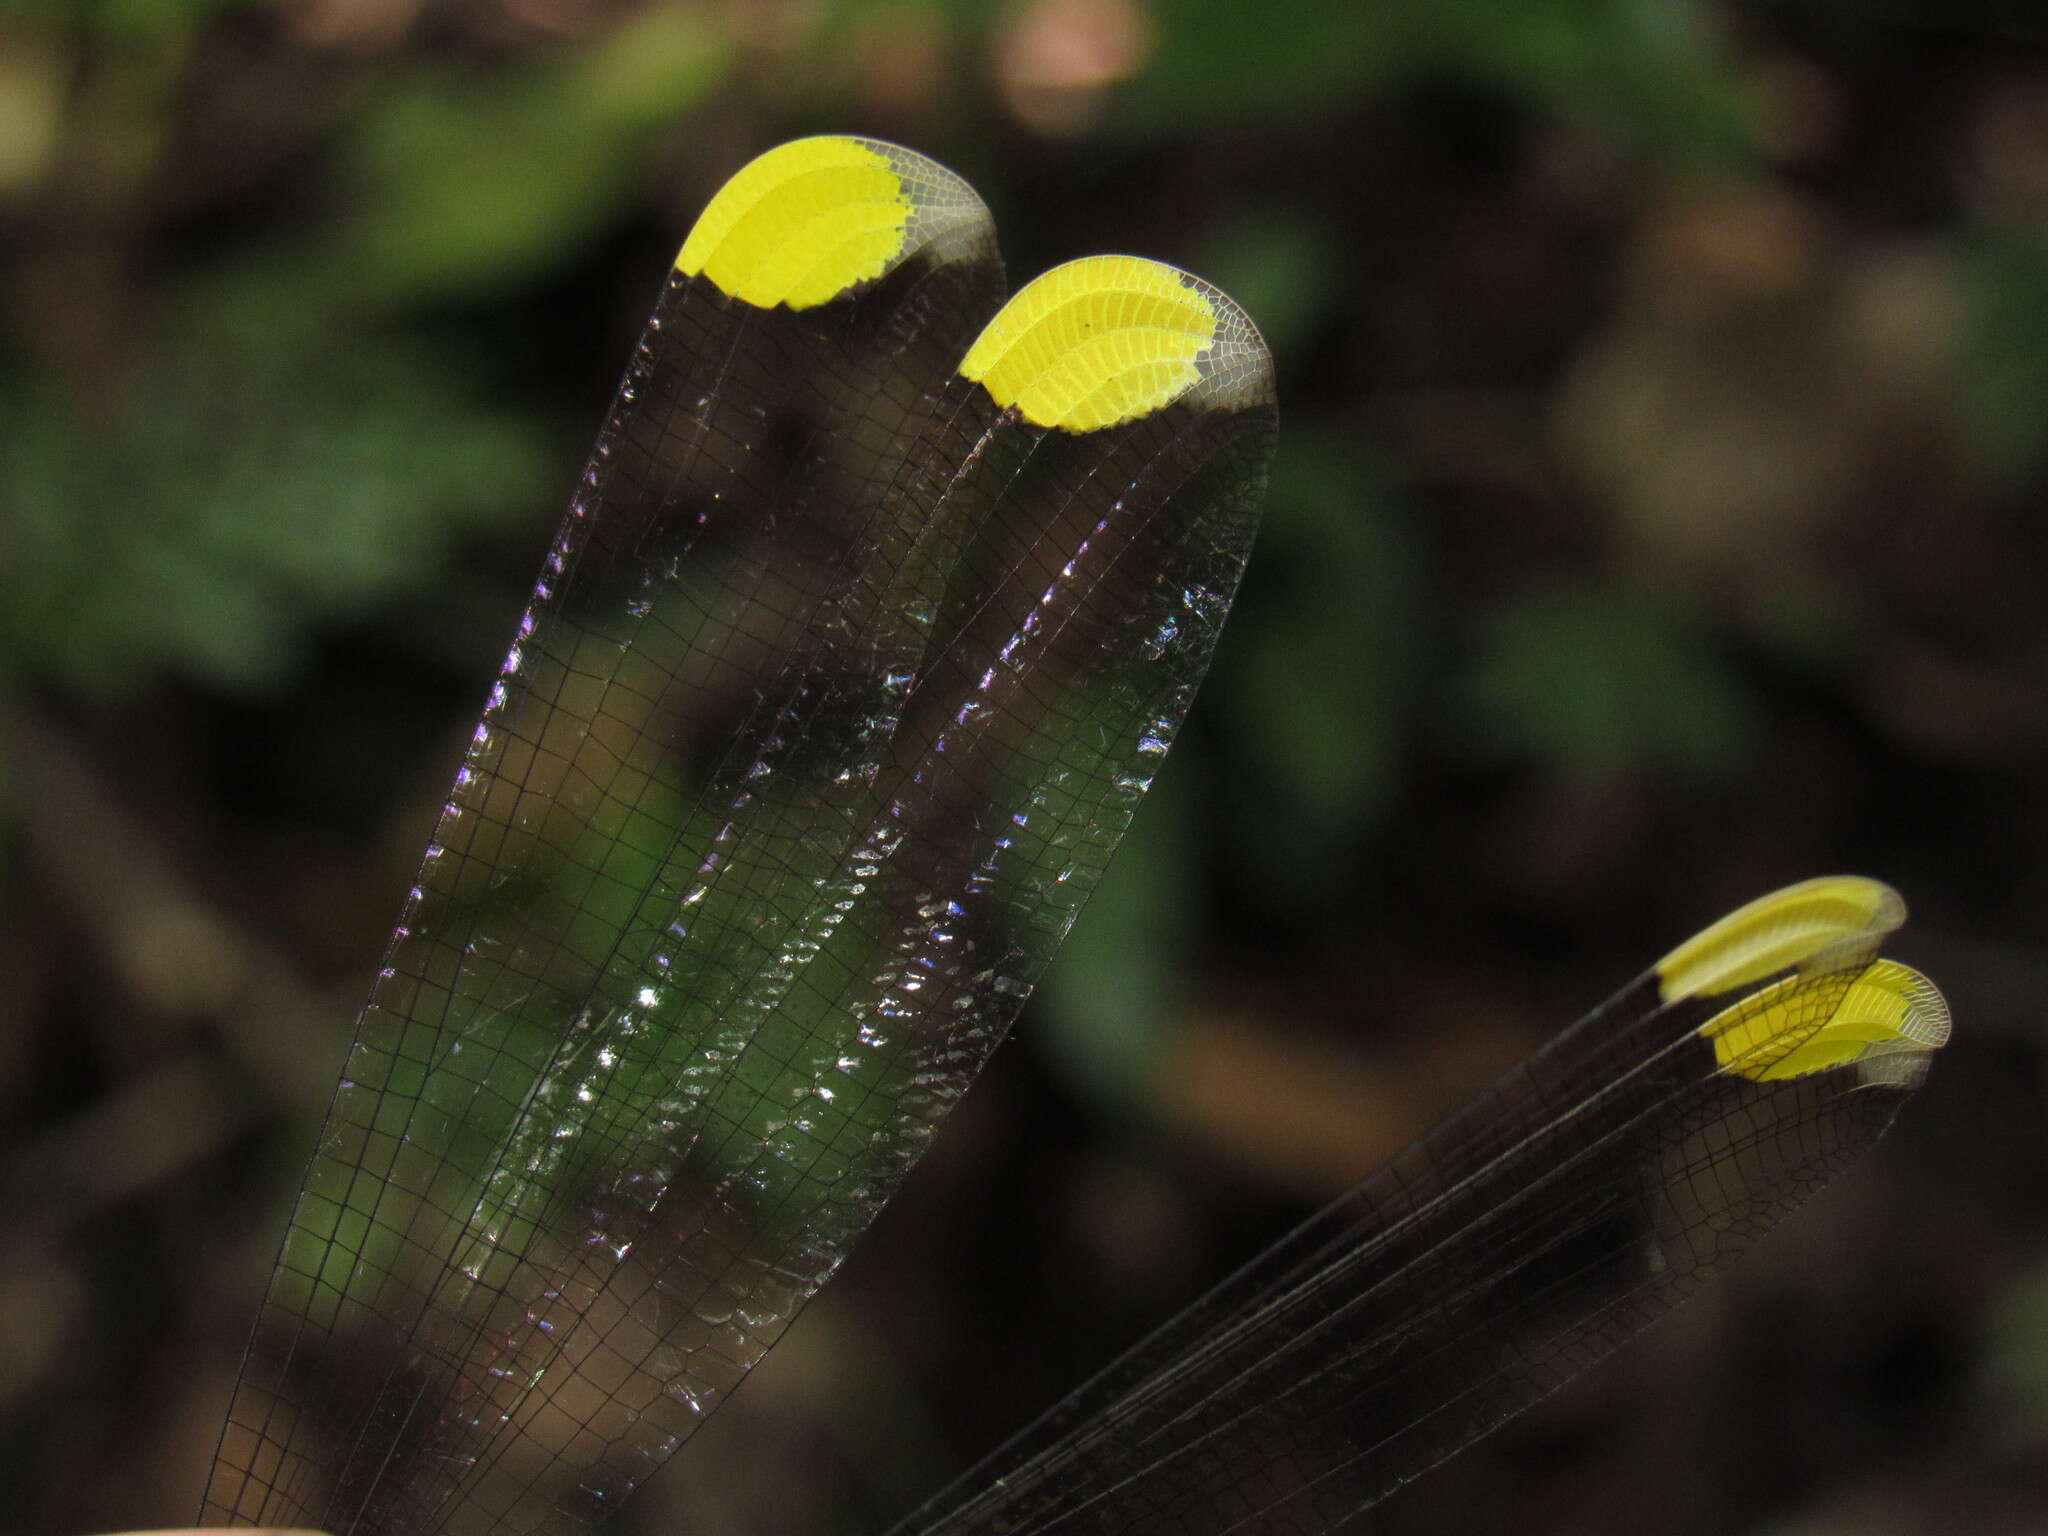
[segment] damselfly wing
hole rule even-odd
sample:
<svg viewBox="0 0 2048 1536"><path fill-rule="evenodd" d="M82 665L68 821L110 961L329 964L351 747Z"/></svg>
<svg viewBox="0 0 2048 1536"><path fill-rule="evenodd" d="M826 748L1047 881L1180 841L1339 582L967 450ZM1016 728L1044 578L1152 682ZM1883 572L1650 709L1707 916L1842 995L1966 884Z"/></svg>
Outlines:
<svg viewBox="0 0 2048 1536"><path fill-rule="evenodd" d="M1317 1533L1334 1529L1546 1395L1684 1299L1880 1137L1948 1034L1947 1009L1931 982L1877 952L1905 915L1898 896L1874 880L1843 876L1805 882L1757 900L1709 927L1132 1352L901 1528L898 1532Z"/></svg>
<svg viewBox="0 0 2048 1536"><path fill-rule="evenodd" d="M869 140L825 137L776 149L735 176L696 225L655 308L465 759L378 979L292 1220L232 1406L202 1518L356 1532L571 1532L603 1519L725 1399L838 1264L999 1041L1093 886L1187 711L1247 556L1274 435L1270 361L1251 323L1216 289L1155 262L1095 257L1046 274L1007 303L986 210L962 181L915 153ZM905 1532L1317 1532L1333 1528L1518 1411L1677 1302L1879 1135L1947 1032L1939 993L1878 951L1904 907L1878 883L1845 876L1788 888L1712 926L1091 1384L901 1528Z"/></svg>
<svg viewBox="0 0 2048 1536"><path fill-rule="evenodd" d="M1184 717L1248 553L1275 431L1269 360L1250 322L1214 288L1150 261L1099 257L1050 272L1006 306L987 213L967 185L922 156L873 141L826 137L783 146L738 173L693 229L642 337L459 774L366 1010L296 1207L236 1392L202 1518L380 1533L571 1530L605 1515L713 1412L845 1255L1004 1033L1107 861Z"/></svg>

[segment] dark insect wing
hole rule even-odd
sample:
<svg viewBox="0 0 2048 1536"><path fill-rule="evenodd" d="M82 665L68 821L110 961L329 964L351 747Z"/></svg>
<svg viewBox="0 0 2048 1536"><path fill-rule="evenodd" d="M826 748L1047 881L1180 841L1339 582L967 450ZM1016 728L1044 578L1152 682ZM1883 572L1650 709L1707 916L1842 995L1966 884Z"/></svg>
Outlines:
<svg viewBox="0 0 2048 1536"><path fill-rule="evenodd" d="M1926 979L1875 954L1904 911L1886 887L1847 877L1807 882L1756 902L1708 929L1087 1386L900 1529L906 1532L1323 1532L1338 1526L1536 1401L1677 1304L1879 1137L1947 1034L1946 1007Z"/></svg>
<svg viewBox="0 0 2048 1536"><path fill-rule="evenodd" d="M464 765L367 1011L287 1237L231 1412L203 1517L383 1532L567 1530L600 1518L690 1435L771 1345L887 1198L1005 1030L1099 874L1188 707L1248 550L1273 435L1269 363L1253 329L1220 293L1155 264L1115 257L1061 268L1003 310L985 212L964 185L920 156L868 141L822 138L783 147L741 172L699 220L649 326Z"/></svg>
<svg viewBox="0 0 2048 1536"><path fill-rule="evenodd" d="M805 886L842 864L851 813L826 803L804 818L754 786L801 748L853 777L886 746L893 689L917 661L901 547L916 536L920 494L902 446L927 436L958 357L1001 301L1002 278L986 213L967 187L906 151L841 140L807 142L743 173L708 215L656 306L457 782L356 1039L247 1359L207 1501L208 1518L317 1521L334 1529L429 1530L458 1515L490 1463L523 1466L536 1488L596 1505L680 1440L765 1346L733 1291L761 1318L789 1307L733 1268L750 1214L702 1175L707 1102L736 1074L750 980L816 923ZM866 609L899 619L842 657L834 630ZM751 836L775 857L732 852Z"/></svg>
<svg viewBox="0 0 2048 1536"><path fill-rule="evenodd" d="M363 1017L239 1379L201 1519L386 1533L575 1531L605 1517L718 1407L842 1260L1002 1037L1100 875L1186 713L1247 557L1275 436L1270 358L1251 323L1216 289L1155 262L1097 257L1051 271L1006 303L986 211L964 183L917 154L864 139L787 144L741 171L705 210L656 306L471 746ZM1880 1135L1948 1029L1938 992L1877 952L1904 909L1883 885L1843 876L1776 892L1712 926L1104 1374L903 1527L904 1532L1325 1532L1464 1447L1668 1310Z"/></svg>

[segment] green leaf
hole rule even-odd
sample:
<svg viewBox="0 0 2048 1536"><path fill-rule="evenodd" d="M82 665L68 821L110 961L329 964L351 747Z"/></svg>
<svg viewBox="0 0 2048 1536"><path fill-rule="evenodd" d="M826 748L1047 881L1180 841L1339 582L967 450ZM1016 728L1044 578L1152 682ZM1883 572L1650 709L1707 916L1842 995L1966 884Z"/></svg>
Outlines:
<svg viewBox="0 0 2048 1536"><path fill-rule="evenodd" d="M1713 26L1698 4L1680 0L1395 0L1370 6L1347 0L1301 0L1277 28L1270 7L1253 0L1192 0L1179 7L1156 60L1122 97L1126 124L1156 130L1198 117L1304 117L1339 104L1428 82L1457 82L1581 121L1594 131L1683 159L1723 163L1745 156L1752 139L1748 103L1731 55L1711 45Z"/></svg>
<svg viewBox="0 0 2048 1536"><path fill-rule="evenodd" d="M1240 791L1218 802L1238 866L1251 871L1270 899L1289 906L1319 895L1353 866L1357 844L1384 824L1402 794L1412 704L1420 685L1420 644L1425 622L1422 555L1398 501L1385 490L1347 432L1306 427L1284 433L1252 578L1229 639L1221 649L1209 704L1227 733Z"/></svg>
<svg viewBox="0 0 2048 1536"><path fill-rule="evenodd" d="M1755 706L1732 672L1685 616L1668 607L1594 588L1534 590L1489 616L1479 639L1477 655L1463 691L1464 713L1472 744L1485 756L1527 760L1581 774L1600 775L1630 768L1650 768L1709 778L1729 772L1742 761L1758 731Z"/></svg>
<svg viewBox="0 0 2048 1536"><path fill-rule="evenodd" d="M2048 414L2041 405L2048 397L2048 243L2030 234L2006 233L1982 236L1966 247L1965 288L1969 309L1964 369L1966 395L1959 425L1974 468L1996 482L2018 482L2037 472L2048 459Z"/></svg>
<svg viewBox="0 0 2048 1536"><path fill-rule="evenodd" d="M527 426L426 353L392 339L242 325L216 309L144 354L116 399L82 400L22 388L0 427L14 479L14 509L0 582L0 651L16 669L89 694L118 695L170 670L239 692L273 688L289 677L312 629L436 580L451 544L468 529L529 513L544 499L547 472Z"/></svg>
<svg viewBox="0 0 2048 1536"><path fill-rule="evenodd" d="M1186 763L1175 761L1154 784L1096 892L1041 986L1044 1047L1097 1104L1124 1114L1147 1097L1150 1074L1186 997L1197 917L1191 893L1199 873L1195 808L1183 788Z"/></svg>
<svg viewBox="0 0 2048 1536"><path fill-rule="evenodd" d="M656 7L600 44L487 73L417 72L366 113L348 153L355 200L352 216L333 236L327 281L365 303L389 305L504 291L557 263L620 212L644 172L645 152L659 128L697 104L728 67L728 40L719 27L693 12Z"/></svg>

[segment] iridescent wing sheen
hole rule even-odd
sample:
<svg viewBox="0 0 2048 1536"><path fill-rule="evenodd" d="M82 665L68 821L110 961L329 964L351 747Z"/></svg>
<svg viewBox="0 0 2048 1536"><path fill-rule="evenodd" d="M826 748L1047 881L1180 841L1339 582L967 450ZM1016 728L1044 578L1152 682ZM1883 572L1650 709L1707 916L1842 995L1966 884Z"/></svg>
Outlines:
<svg viewBox="0 0 2048 1536"><path fill-rule="evenodd" d="M1270 364L1253 328L1217 291L1158 265L1112 257L1059 269L997 315L1003 283L985 210L968 187L923 157L875 141L816 138L777 149L735 176L694 228L645 331L459 775L357 1034L238 1383L202 1519L388 1533L571 1531L603 1516L686 1439L775 1341L892 1192L1011 1022L1101 871L1189 706L1248 551L1274 432Z"/></svg>
<svg viewBox="0 0 2048 1536"><path fill-rule="evenodd" d="M1947 1008L1925 977L1876 953L1905 911L1887 887L1854 876L1810 881L1757 901L1713 925L1126 1357L900 1528L903 1533L1319 1533L1335 1528L1526 1408L1677 1304L1879 1137L1948 1034Z"/></svg>

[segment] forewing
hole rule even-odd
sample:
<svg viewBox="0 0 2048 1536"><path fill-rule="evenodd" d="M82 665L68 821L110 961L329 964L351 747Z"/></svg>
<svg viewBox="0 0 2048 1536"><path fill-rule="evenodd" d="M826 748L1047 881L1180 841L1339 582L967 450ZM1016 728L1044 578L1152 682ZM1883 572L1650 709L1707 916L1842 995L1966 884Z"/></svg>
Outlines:
<svg viewBox="0 0 2048 1536"><path fill-rule="evenodd" d="M207 1514L385 1532L567 1530L604 1515L716 1407L842 1259L1000 1039L1100 874L1184 716L1249 551L1274 433L1270 364L1250 323L1214 289L1156 264L1111 257L1059 270L989 322L995 278L978 203L935 167L888 147L834 139L736 178L686 244L463 770L358 1039L238 1391ZM908 205L900 254L872 203Z"/></svg>
<svg viewBox="0 0 2048 1536"><path fill-rule="evenodd" d="M957 358L1001 301L1002 278L985 209L949 172L895 147L839 138L788 145L743 171L704 215L651 316L453 789L354 1042L250 1349L207 1498L205 1517L393 1532L538 1527L602 1510L685 1438L757 1357L837 1254L816 1249L743 1264L756 1230L829 1202L834 1242L872 1211L855 1159L864 1095L889 1069L863 1056L837 1070L849 1107L792 1088L819 1052L786 1042L787 1076L746 1055L749 1028L777 1011L776 990L838 991L805 958L859 879L851 870L872 817L863 790L890 755L908 686L929 639L932 577L918 564ZM817 1151L742 1189L722 1158L729 1126L813 1119Z"/></svg>

